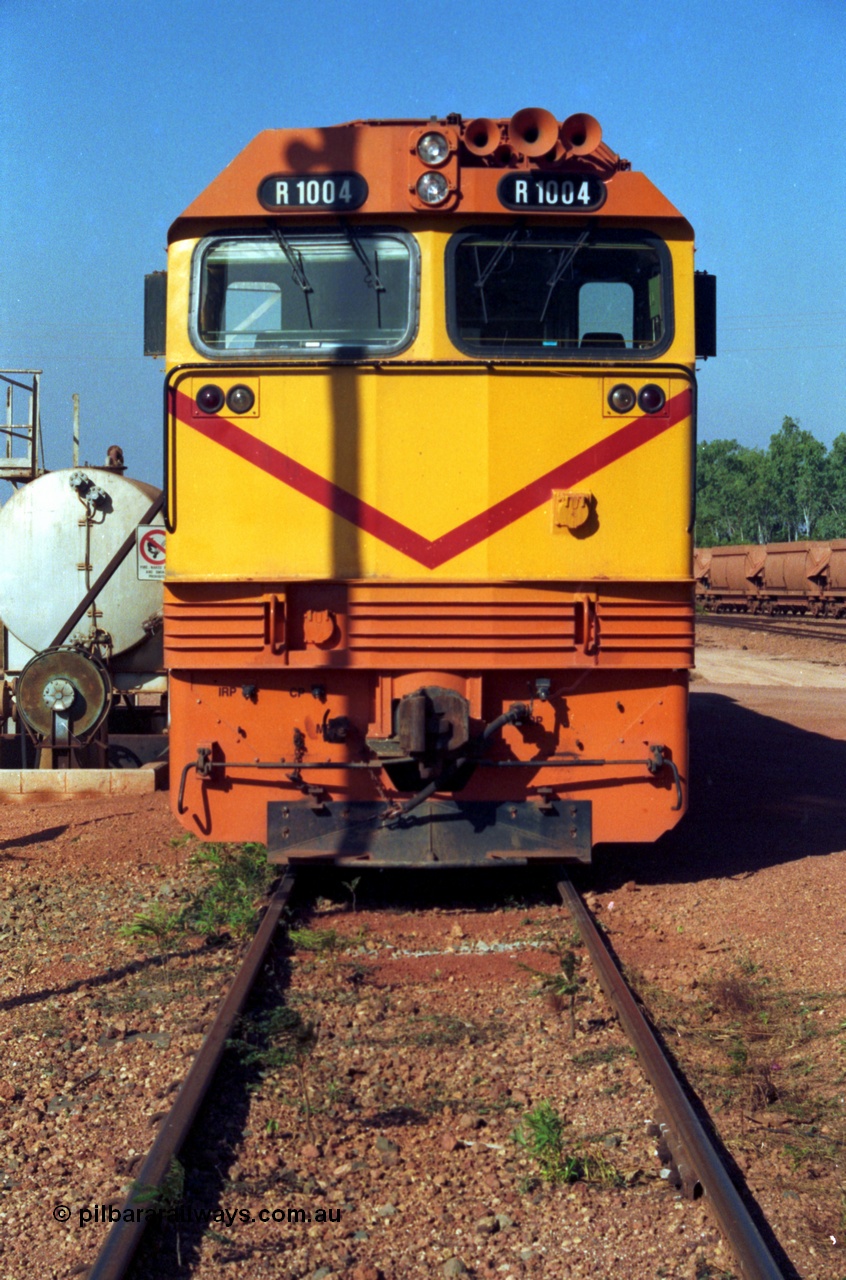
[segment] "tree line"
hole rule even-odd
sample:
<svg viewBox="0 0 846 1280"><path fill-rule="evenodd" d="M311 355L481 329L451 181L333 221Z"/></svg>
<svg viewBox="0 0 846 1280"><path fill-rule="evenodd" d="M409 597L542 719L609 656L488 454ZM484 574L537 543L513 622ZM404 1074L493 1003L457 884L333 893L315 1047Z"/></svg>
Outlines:
<svg viewBox="0 0 846 1280"><path fill-rule="evenodd" d="M772 435L767 449L744 447L736 439L701 442L697 450L697 512L695 530L696 546L707 546L846 538L846 432L835 437L830 450L795 420L786 416L779 431Z"/></svg>

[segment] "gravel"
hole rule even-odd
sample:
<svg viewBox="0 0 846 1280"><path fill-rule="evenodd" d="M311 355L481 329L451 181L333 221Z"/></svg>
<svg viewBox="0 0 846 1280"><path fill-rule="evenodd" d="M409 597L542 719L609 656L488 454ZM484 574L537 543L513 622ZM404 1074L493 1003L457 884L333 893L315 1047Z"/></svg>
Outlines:
<svg viewBox="0 0 846 1280"><path fill-rule="evenodd" d="M738 1274L703 1201L682 1201L663 1183L648 1128L655 1101L584 959L575 969L574 1036L566 976L567 956L582 956L547 877L507 873L486 882L361 874L353 912L348 873L311 873L295 917L296 945L280 942L247 1029L252 1053L227 1054L221 1080L183 1156L182 1208L149 1223L136 1277L286 1276L296 1280L409 1280L446 1276L722 1278ZM717 662L692 694L693 810L680 830L654 847L601 848L583 885L612 945L715 1124L733 1161L775 1233L774 1247L786 1272L814 1280L842 1280L846 1061L846 807L841 782L846 756L846 691L725 684ZM159 795L0 808L0 1276L83 1277L168 1107L237 964L239 947L225 939L181 937L165 948L122 936L120 929L154 904L174 911L197 883L191 850ZM578 1180L550 1182L530 1144L532 1119L551 1112L561 1121L560 1169ZM706 645L759 655L772 637L708 621L701 626ZM263 1043L260 1018L283 998L300 1024ZM781 659L832 663L811 641L790 641Z"/></svg>

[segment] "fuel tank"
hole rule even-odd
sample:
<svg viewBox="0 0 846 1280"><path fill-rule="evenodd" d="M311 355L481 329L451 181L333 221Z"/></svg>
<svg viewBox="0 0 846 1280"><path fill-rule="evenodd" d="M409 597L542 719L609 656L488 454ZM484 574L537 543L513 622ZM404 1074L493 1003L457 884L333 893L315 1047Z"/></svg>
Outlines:
<svg viewBox="0 0 846 1280"><path fill-rule="evenodd" d="M107 468L85 466L47 473L16 491L0 510L0 616L9 632L26 648L37 653L51 646L60 630L120 546L145 515L159 490ZM131 551L65 641L68 646L93 640L95 631L114 656L128 654L155 632L162 605L162 581L138 579L135 550ZM162 523L161 515L153 523Z"/></svg>

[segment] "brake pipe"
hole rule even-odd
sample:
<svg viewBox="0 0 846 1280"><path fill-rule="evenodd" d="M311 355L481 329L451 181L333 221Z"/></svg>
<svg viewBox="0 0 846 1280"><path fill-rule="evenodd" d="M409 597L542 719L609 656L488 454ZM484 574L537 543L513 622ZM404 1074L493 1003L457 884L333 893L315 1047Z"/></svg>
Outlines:
<svg viewBox="0 0 846 1280"><path fill-rule="evenodd" d="M297 774L307 770L361 770L378 772L388 765L409 765L417 763L412 757L397 757L372 762L326 761L309 762L297 761L217 761L201 758L199 754L195 761L189 761L181 770L177 801L177 813L185 814L184 797L188 775L193 770L201 778L210 778L213 769L287 770ZM680 810L683 803L681 778L675 762L665 754L665 747L655 744L650 749L650 757L615 759L598 758L593 759L571 756L541 760L496 761L483 759L469 759L476 767L501 769L598 768L613 766L645 766L654 777L663 766L671 771L676 792L676 802L672 811ZM391 810L390 817L402 816L429 798L450 775L468 762L468 757L463 757L404 804L402 809ZM487 728L494 732L494 721ZM484 740L484 733L478 741Z"/></svg>

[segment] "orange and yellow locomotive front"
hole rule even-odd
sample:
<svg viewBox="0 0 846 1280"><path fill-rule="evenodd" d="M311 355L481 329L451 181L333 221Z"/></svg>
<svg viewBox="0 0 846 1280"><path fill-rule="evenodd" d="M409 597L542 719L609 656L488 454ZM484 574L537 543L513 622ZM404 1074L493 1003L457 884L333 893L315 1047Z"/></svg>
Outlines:
<svg viewBox="0 0 846 1280"><path fill-rule="evenodd" d="M694 389L693 247L691 229L664 197L602 144L588 116L559 124L532 110L506 121L362 123L321 131L263 133L174 225L169 253L167 377L168 562L165 598L166 652L171 675L171 761L174 808L188 829L208 839L267 841L273 859L468 864L540 857L587 860L595 841L653 840L679 820L687 791L687 670L692 663L691 520Z"/></svg>

